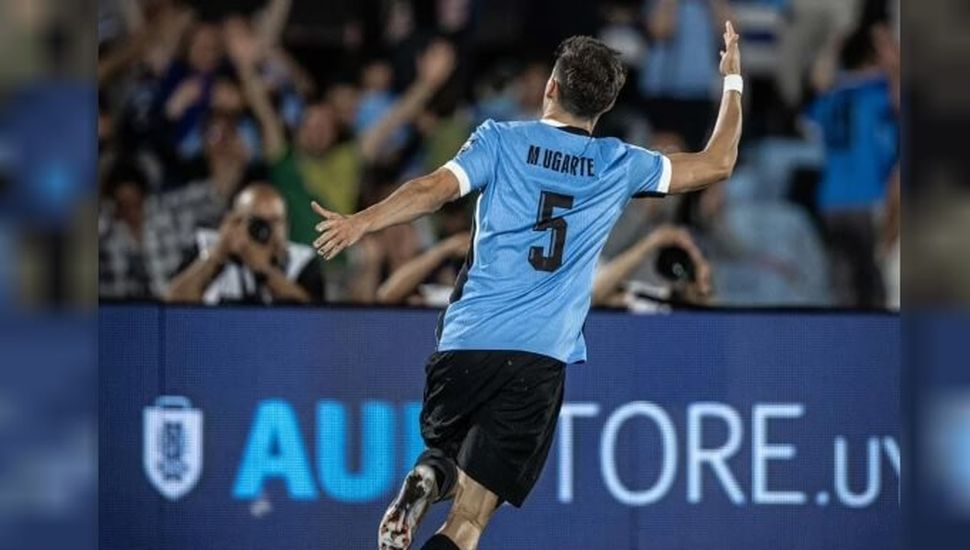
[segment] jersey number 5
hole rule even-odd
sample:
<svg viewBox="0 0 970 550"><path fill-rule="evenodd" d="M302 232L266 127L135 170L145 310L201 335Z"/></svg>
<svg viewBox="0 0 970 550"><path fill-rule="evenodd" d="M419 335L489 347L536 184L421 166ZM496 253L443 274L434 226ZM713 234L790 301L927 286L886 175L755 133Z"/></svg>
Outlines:
<svg viewBox="0 0 970 550"><path fill-rule="evenodd" d="M529 261L533 268L540 271L553 272L562 265L562 259L568 225L565 219L561 217L553 217L555 208L568 209L572 208L574 200L573 196L544 191L540 196L538 218L533 230L543 232L552 230L551 243L551 249L547 256L541 246L530 247L529 256Z"/></svg>

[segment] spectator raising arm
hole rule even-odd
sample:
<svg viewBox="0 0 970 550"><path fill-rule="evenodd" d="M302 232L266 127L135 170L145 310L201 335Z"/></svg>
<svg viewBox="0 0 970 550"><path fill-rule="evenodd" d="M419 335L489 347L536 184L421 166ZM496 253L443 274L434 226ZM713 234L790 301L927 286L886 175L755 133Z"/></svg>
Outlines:
<svg viewBox="0 0 970 550"><path fill-rule="evenodd" d="M150 21L147 26L151 29L158 28L157 33L145 54L145 62L154 74L161 76L168 70L176 56L185 36L196 21L196 14L191 9L182 7L167 7L157 16L158 21Z"/></svg>
<svg viewBox="0 0 970 550"><path fill-rule="evenodd" d="M256 65L259 54L259 43L244 20L237 18L226 21L224 31L228 54L234 65L239 76L245 97L259 124L266 158L272 161L280 158L285 152L286 144L283 124L270 100L269 94L257 71Z"/></svg>
<svg viewBox="0 0 970 550"><path fill-rule="evenodd" d="M281 35L289 17L292 4L292 0L270 0L265 7L256 14L254 22L261 46L267 50L271 49L278 45Z"/></svg>
<svg viewBox="0 0 970 550"><path fill-rule="evenodd" d="M98 59L97 78L100 86L105 85L144 58L152 70L158 75L171 63L183 34L192 24L194 16L190 10L170 8L164 11L158 16L160 21L151 25L144 25L140 10L134 9L132 15L127 15L129 36L123 39L122 43ZM126 2L125 5L136 5L136 2Z"/></svg>
<svg viewBox="0 0 970 550"><path fill-rule="evenodd" d="M737 158L742 125L741 89L729 87L730 79L739 82L741 70L738 37L731 23L727 21L724 35L725 51L721 53L720 71L726 78L726 83L717 120L711 137L706 148L701 153L682 153L670 155L672 174L669 193L685 193L702 189L730 177L733 171Z"/></svg>
<svg viewBox="0 0 970 550"><path fill-rule="evenodd" d="M611 298L616 291L645 260L652 253L665 246L678 246L686 251L696 266L696 281L692 284L696 286L697 294L706 297L711 293L711 270L709 264L686 230L671 226L662 226L652 232L601 268L595 279L592 297L592 304L598 306L611 304Z"/></svg>
<svg viewBox="0 0 970 550"><path fill-rule="evenodd" d="M465 231L451 236L405 264L395 271L377 290L377 302L383 304L398 304L403 303L414 293L418 286L446 261L452 258L460 258L467 254L470 243L470 234Z"/></svg>
<svg viewBox="0 0 970 550"><path fill-rule="evenodd" d="M363 158L367 161L376 161L389 138L402 126L414 120L429 101L451 75L455 64L455 53L453 48L448 42L438 41L430 45L417 61L417 79L381 120L365 132L360 141L360 150Z"/></svg>
<svg viewBox="0 0 970 550"><path fill-rule="evenodd" d="M316 92L317 86L313 78L306 68L302 66L299 62L282 47L278 46L272 48L267 55L270 59L286 68L289 74L290 81L298 93L304 98L312 97Z"/></svg>

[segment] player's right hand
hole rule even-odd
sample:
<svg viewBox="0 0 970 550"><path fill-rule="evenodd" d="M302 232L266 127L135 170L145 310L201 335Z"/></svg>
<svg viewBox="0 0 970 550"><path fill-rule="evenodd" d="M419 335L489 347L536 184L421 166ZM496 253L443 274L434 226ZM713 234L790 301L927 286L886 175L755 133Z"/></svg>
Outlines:
<svg viewBox="0 0 970 550"><path fill-rule="evenodd" d="M723 36L725 45L724 51L721 51L720 71L723 76L741 73L741 65L739 45L739 36L735 31L731 22L727 21L725 24L725 32Z"/></svg>
<svg viewBox="0 0 970 550"><path fill-rule="evenodd" d="M345 249L359 241L367 232L360 220L360 216L347 216L324 209L315 201L311 203L313 210L325 220L317 224L315 228L321 235L312 243L318 254L328 260L332 259Z"/></svg>

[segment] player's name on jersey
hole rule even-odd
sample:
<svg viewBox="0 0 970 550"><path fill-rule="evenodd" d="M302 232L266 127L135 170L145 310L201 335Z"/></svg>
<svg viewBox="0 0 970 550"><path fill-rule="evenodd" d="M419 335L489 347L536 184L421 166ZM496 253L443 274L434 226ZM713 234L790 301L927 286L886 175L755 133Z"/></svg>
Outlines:
<svg viewBox="0 0 970 550"><path fill-rule="evenodd" d="M528 164L538 166L561 173L577 176L594 177L594 166L592 158L576 156L550 149L542 149L540 146L530 145L528 150L527 161Z"/></svg>

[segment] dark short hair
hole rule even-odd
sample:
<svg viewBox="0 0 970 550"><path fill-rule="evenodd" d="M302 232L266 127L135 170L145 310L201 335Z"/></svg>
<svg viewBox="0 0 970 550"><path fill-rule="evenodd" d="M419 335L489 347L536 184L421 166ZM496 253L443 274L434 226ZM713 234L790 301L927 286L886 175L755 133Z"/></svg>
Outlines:
<svg viewBox="0 0 970 550"><path fill-rule="evenodd" d="M118 190L127 185L131 185L144 194L148 191L149 184L147 176L134 159L130 158L122 158L109 168L104 181L103 193L107 196L113 196Z"/></svg>
<svg viewBox="0 0 970 550"><path fill-rule="evenodd" d="M557 49L553 75L558 84L560 92L559 102L570 113L583 118L593 118L608 110L618 95L625 82L626 72L617 52L599 40L586 36L574 36L563 41Z"/></svg>
<svg viewBox="0 0 970 550"><path fill-rule="evenodd" d="M860 25L845 39L842 45L840 53L840 63L843 70L853 70L863 68L877 61L877 54L872 34L872 27L868 25Z"/></svg>

